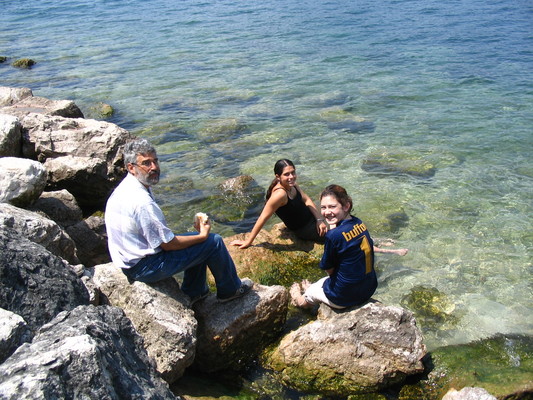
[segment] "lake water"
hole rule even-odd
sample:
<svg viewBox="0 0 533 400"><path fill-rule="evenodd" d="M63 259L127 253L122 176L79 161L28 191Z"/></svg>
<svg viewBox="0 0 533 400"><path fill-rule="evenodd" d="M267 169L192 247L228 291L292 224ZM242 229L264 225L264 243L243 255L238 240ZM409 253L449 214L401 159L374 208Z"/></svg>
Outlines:
<svg viewBox="0 0 533 400"><path fill-rule="evenodd" d="M296 162L301 186L314 198L329 183L343 184L355 200L355 213L366 222L375 238L393 238L398 246L411 249L405 257L378 255L380 283L376 298L388 304L404 305L413 288L438 289L434 296L444 313L422 324L428 347L467 342L499 333L533 333L532 309L533 177L533 4L528 0L396 0L370 1L266 0L259 2L231 0L213 1L129 0L57 1L0 0L0 55L11 59L0 66L0 86L30 87L36 96L74 100L89 117L91 107L99 101L111 104L117 110L111 121L154 142L162 160L162 187L155 190L175 230L187 230L196 206L211 195L218 184L231 177L249 173L265 190L272 177L275 160L286 157ZM250 227L255 218L249 218L238 227L215 222L214 230L226 236ZM30 71L13 68L9 62L26 56L38 62Z"/></svg>

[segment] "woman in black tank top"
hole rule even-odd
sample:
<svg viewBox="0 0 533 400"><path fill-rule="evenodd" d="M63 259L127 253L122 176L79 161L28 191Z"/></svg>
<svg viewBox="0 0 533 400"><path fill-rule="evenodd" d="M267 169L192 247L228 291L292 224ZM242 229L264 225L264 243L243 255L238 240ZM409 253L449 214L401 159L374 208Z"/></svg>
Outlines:
<svg viewBox="0 0 533 400"><path fill-rule="evenodd" d="M268 220L275 213L284 222L288 229L292 231L300 238L306 240L312 240L318 242L323 242L323 238L327 230L324 220L313 201L299 187L296 183L297 176L294 165L291 160L283 159L277 161L274 168L275 178L267 191L266 197L267 201L262 211L251 232L245 240L235 240L230 243L242 249L251 246L255 238Z"/></svg>

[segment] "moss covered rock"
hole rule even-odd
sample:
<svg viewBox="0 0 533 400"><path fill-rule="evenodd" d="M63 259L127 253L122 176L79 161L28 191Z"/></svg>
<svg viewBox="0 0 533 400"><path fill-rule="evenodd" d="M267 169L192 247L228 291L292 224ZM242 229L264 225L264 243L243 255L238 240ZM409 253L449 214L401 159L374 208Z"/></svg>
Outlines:
<svg viewBox="0 0 533 400"><path fill-rule="evenodd" d="M369 172L386 175L406 175L421 178L429 178L435 175L436 169L434 163L417 153L412 151L386 150L384 151L376 151L366 156L362 163L362 169Z"/></svg>
<svg viewBox="0 0 533 400"><path fill-rule="evenodd" d="M481 387L499 399L513 400L533 398L533 337L524 335L499 335L494 337L473 342L468 344L447 346L437 349L430 354L433 367L426 380L421 381L417 384L402 388L399 399L406 400L414 397L407 397L407 393L424 393L423 399L438 400L452 388L459 389L466 387Z"/></svg>
<svg viewBox="0 0 533 400"><path fill-rule="evenodd" d="M234 118L229 118L227 119L221 119L209 121L198 133L199 139L205 142L212 143L217 143L233 139L249 131L248 126L239 120Z"/></svg>
<svg viewBox="0 0 533 400"><path fill-rule="evenodd" d="M423 326L430 329L439 326L441 330L444 324L455 325L458 321L458 317L455 312L455 304L451 301L447 295L435 288L421 285L417 285L411 289L409 293L404 296L401 301L401 305L413 311L419 323Z"/></svg>
<svg viewBox="0 0 533 400"><path fill-rule="evenodd" d="M408 375L419 374L424 370L422 359L426 353L421 334L411 313L398 307L386 306L377 302L370 302L361 307L337 311L330 310L326 305L321 305L318 319L286 335L275 350L269 356L268 365L280 374L282 381L287 385L301 391L322 394L330 396L345 396L377 392L393 385L401 384ZM323 308L328 310L322 313Z"/></svg>
<svg viewBox="0 0 533 400"><path fill-rule="evenodd" d="M111 105L101 102L99 102L90 108L90 115L94 117L96 119L105 119L111 117L114 113L114 109Z"/></svg>
<svg viewBox="0 0 533 400"><path fill-rule="evenodd" d="M23 59L18 59L13 62L12 64L14 67L21 68L31 68L32 66L36 64L37 63L33 60L28 58L21 58Z"/></svg>
<svg viewBox="0 0 533 400"><path fill-rule="evenodd" d="M323 252L323 245L299 239L281 223L274 225L271 231L262 230L256 238L253 246L243 250L229 244L234 240L244 240L247 234L238 234L225 239L226 244L241 276L247 276L264 285L280 285L288 287L293 283L305 279L315 281L324 276L324 272L318 267L319 262Z"/></svg>

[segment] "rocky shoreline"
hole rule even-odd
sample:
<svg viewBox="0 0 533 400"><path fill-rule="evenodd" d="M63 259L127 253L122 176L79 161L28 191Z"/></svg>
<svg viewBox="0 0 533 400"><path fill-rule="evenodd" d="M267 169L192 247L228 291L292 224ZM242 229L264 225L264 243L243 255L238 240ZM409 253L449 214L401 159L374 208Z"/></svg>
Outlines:
<svg viewBox="0 0 533 400"><path fill-rule="evenodd" d="M311 263L321 251L320 246L298 241L279 225L257 237L272 245L256 246L247 252L231 250L241 276L251 276L258 283L246 298L222 305L217 303L214 294L192 307L174 278L152 285L129 281L109 260L102 212L107 197L124 175L120 149L132 136L128 131L108 122L84 118L81 110L72 101L56 101L33 96L31 89L0 87L0 203L1 236L0 277L0 398L113 398L117 399L142 398L167 399L178 398L176 384L188 369L215 375L227 370L240 371L258 357L286 387L323 396L346 397L365 394L380 399L384 390L400 386L398 398L441 398L450 388L462 389L469 381L461 385L446 378L427 380L431 367L422 334L411 311L371 301L362 307L337 312L321 306L315 320L286 333L289 297L285 286L258 275L266 260L277 262ZM525 398L533 393L533 385L527 379L502 393L493 393L500 398ZM242 193L237 186L248 179L233 179L222 184L228 191ZM470 388L459 392L449 391L447 399L467 398ZM418 390L425 391L424 397L409 397ZM410 376L415 385L404 385ZM485 391L480 398L494 398ZM524 352L529 352L527 339Z"/></svg>

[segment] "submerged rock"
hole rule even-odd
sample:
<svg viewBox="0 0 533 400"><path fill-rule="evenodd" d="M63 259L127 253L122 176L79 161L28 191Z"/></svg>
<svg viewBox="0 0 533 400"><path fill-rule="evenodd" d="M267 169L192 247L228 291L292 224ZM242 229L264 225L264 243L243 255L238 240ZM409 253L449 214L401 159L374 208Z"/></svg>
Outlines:
<svg viewBox="0 0 533 400"><path fill-rule="evenodd" d="M26 68L26 69L30 68L37 63L33 60L29 58L21 58L23 59L19 59L15 60L12 64L14 67L21 68Z"/></svg>
<svg viewBox="0 0 533 400"><path fill-rule="evenodd" d="M244 123L237 119L233 118L229 118L227 119L213 120L207 123L205 127L199 131L198 136L200 140L209 143L218 143L231 140L249 131L249 127Z"/></svg>
<svg viewBox="0 0 533 400"><path fill-rule="evenodd" d="M437 288L418 285L410 289L409 293L404 296L401 301L401 305L414 312L420 324L430 329L440 326L455 325L459 319L455 312L455 305L448 297L445 293L440 292Z"/></svg>
<svg viewBox="0 0 533 400"><path fill-rule="evenodd" d="M499 399L533 399L533 383L531 371L533 371L533 337L525 335L498 335L491 338L481 340L466 344L448 346L437 349L430 354L432 369L427 378L414 385L409 385L401 389L405 393L413 391L413 387L425 394L428 400L440 400L451 388L460 389L466 387L480 387Z"/></svg>
<svg viewBox="0 0 533 400"><path fill-rule="evenodd" d="M380 175L405 175L420 178L430 178L434 176L436 172L436 168L434 164L420 155L411 151L385 151L381 152L375 152L366 156L361 165L362 169L368 172Z"/></svg>
<svg viewBox="0 0 533 400"><path fill-rule="evenodd" d="M90 111L90 116L93 116L98 119L102 118L104 119L109 118L113 115L115 111L113 107L111 105L101 102L99 102L90 108L89 113Z"/></svg>

